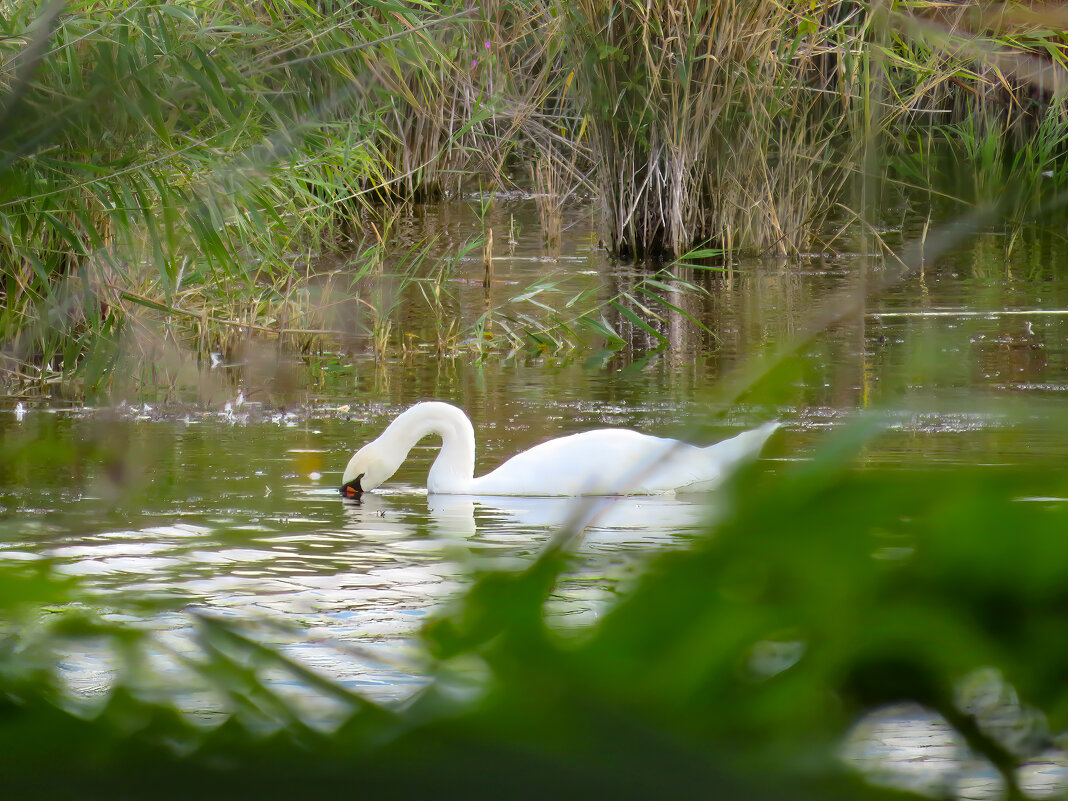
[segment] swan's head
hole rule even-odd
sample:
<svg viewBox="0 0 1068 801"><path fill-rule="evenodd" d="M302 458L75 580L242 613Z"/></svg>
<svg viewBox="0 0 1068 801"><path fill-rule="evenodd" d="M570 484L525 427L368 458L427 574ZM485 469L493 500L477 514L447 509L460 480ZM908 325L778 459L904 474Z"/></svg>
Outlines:
<svg viewBox="0 0 1068 801"><path fill-rule="evenodd" d="M341 494L347 497L357 497L364 492L372 491L389 478L396 472L397 464L383 458L384 454L376 441L366 445L355 453L350 460L344 472L342 485L340 489Z"/></svg>

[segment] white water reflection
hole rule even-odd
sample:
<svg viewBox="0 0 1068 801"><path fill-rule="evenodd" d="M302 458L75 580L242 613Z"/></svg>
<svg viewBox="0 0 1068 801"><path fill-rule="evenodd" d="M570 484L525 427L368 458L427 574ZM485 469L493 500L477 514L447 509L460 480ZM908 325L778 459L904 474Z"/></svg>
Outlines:
<svg viewBox="0 0 1068 801"><path fill-rule="evenodd" d="M182 660L197 659L196 616L206 614L234 621L256 641L267 643L314 671L377 701L402 701L426 683L415 637L428 616L462 593L473 566L517 568L528 564L561 524L577 522L585 531L575 548L585 556L562 582L547 611L562 624L571 627L597 619L615 596L615 587L637 558L677 544L701 524L706 512L700 498L668 496L582 499L437 496L402 486L352 502L315 487L290 487L290 500L296 506L315 505L300 518L287 517L285 529L263 518L253 527L234 517L226 528L184 524L62 538L45 552L60 573L79 577L85 589L107 604L112 593L176 596L190 600L185 611L161 613L136 623L153 631L158 647L150 665L154 676L142 692L175 699L185 712L209 720L226 716L229 706ZM98 703L112 685L115 660L105 647L79 648L67 652L58 667L73 702ZM341 720L345 711L281 670L266 671L265 680L319 726ZM294 532L294 519L318 523L323 510L333 516L329 526L312 525ZM104 610L105 620L128 622L126 615ZM226 542L239 531L243 543Z"/></svg>
<svg viewBox="0 0 1068 801"><path fill-rule="evenodd" d="M844 759L873 783L930 797L958 799L962 801L996 801L1004 796L1004 780L992 764L969 750L962 736L940 715L916 704L909 703L890 706L869 712L854 727L845 740L842 753ZM1060 748L1048 748L1016 770L1016 781L1027 798L1063 797L1068 788L1068 752Z"/></svg>

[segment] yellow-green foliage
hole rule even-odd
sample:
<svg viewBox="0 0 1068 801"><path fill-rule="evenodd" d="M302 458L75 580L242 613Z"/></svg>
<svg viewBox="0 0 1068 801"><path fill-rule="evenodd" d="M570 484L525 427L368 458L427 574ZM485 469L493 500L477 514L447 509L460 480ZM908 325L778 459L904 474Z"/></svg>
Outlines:
<svg viewBox="0 0 1068 801"><path fill-rule="evenodd" d="M183 4L115 2L41 6L25 4L4 20L0 46L3 126L0 130L0 280L5 300L0 337L14 370L47 365L71 372L93 338L136 307L141 315L175 324L172 332L196 350L218 345L229 325L252 329L317 328L309 307L291 308L309 262L359 230L360 215L397 185L412 185L404 160L390 154L397 135L386 123L394 113L363 61L408 62L408 48L418 50L424 72L447 57L420 32L451 23L401 3L351 4L318 10L306 4L248 5L214 2Z"/></svg>

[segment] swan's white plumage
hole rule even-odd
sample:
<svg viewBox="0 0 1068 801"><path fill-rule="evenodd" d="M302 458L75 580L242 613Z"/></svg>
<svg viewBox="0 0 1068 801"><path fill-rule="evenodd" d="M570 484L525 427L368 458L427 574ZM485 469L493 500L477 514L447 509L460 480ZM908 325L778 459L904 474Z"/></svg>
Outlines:
<svg viewBox="0 0 1068 801"><path fill-rule="evenodd" d="M393 475L416 443L432 433L442 437L442 447L428 475L428 491L433 494L550 496L657 494L680 490L697 491L715 486L740 464L756 457L779 423L770 423L711 446L701 447L625 429L599 429L548 440L514 456L483 477L474 478L475 443L473 425L462 410L442 402L417 403L397 417L379 437L356 452L346 467L342 484L348 484L359 477L362 490L371 491Z"/></svg>

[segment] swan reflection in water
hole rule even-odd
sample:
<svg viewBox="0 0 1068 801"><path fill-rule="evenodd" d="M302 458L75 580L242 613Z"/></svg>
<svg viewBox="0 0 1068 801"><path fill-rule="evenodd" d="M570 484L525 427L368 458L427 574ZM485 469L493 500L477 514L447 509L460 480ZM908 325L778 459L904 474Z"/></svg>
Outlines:
<svg viewBox="0 0 1068 801"><path fill-rule="evenodd" d="M426 521L431 535L444 540L501 535L547 535L569 525L583 532L587 543L615 543L619 545L660 544L674 542L678 535L698 530L709 517L710 494L675 495L555 497L452 495L427 495L421 490L400 487L388 494L365 493L360 500L344 500L349 529L406 536L417 533L420 513L413 501L416 496L426 498Z"/></svg>
<svg viewBox="0 0 1068 801"><path fill-rule="evenodd" d="M557 626L583 626L597 619L616 597L618 582L628 579L633 556L656 553L677 543L706 519L710 496L534 497L427 496L425 490L402 485L344 503L340 519L326 523L330 511L338 512L335 492L307 486L293 489L309 521L245 530L240 546L206 526L179 524L62 542L50 554L60 572L78 576L87 585L109 594L122 591L186 593L201 614L223 617L289 656L378 701L403 701L426 683L421 655L411 646L428 615L463 594L473 565L518 569L530 564L540 548L580 509L579 527L586 529L574 547L585 556L570 567L545 610ZM107 651L79 645L62 654L59 662L65 686L76 703L91 705L109 689L116 670ZM198 676L179 663L161 656L154 661L155 681L167 686L183 709L225 715L224 708ZM170 651L198 654L196 617L172 610L145 621ZM271 686L283 688L313 721L334 718L314 689L274 677Z"/></svg>
<svg viewBox="0 0 1068 801"><path fill-rule="evenodd" d="M425 572L439 571L457 597L470 579L472 569L523 570L565 525L578 534L570 548L582 558L573 561L562 576L544 610L555 626L574 630L595 622L618 598L619 587L638 576L643 559L684 543L688 535L702 530L715 495L659 496L540 497L428 495L418 488L396 488L383 495L365 493L359 502L345 500L346 535L369 546L390 552L396 559L417 558Z"/></svg>

